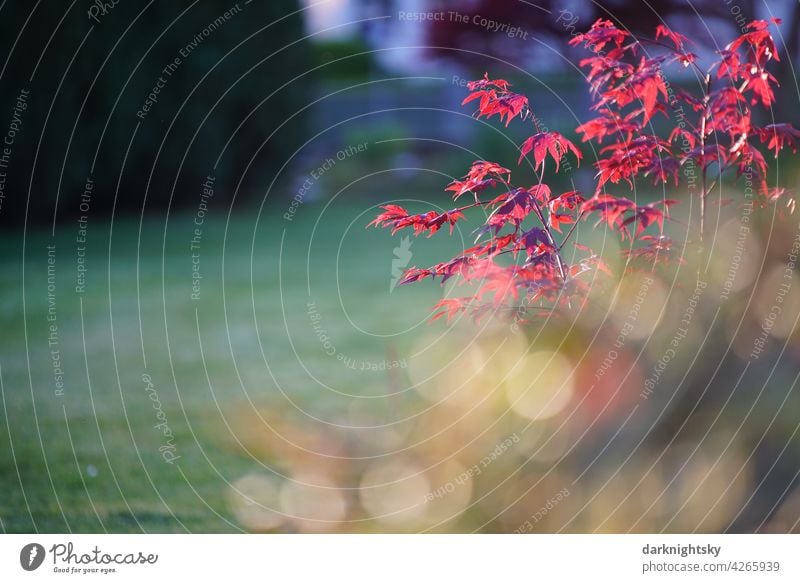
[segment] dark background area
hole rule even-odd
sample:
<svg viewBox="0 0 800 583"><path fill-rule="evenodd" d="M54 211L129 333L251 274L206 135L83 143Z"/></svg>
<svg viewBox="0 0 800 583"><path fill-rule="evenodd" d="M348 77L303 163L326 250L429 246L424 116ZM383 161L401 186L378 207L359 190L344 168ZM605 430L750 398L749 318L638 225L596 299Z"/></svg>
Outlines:
<svg viewBox="0 0 800 583"><path fill-rule="evenodd" d="M404 93L386 92L367 81L398 74L382 58L392 51L391 30L404 30L397 17L405 2L350 2L347 17L357 22L332 38L304 28L302 7L297 2L282 0L274 2L252 2L198 44L169 80L145 121L136 116L165 67L193 38L231 6L218 2L121 2L95 23L87 17L88 6L76 5L68 12L40 9L29 19L27 10L7 8L0 23L3 54L10 54L3 72L0 126L4 131L20 89L30 90L29 107L13 149L0 225L12 229L27 221L37 223L76 217L85 179L91 174L101 194L92 201L92 214L161 213L168 206L175 210L197 200L199 186L208 174L216 175L218 199L228 205L237 187L236 203L283 200L300 170L288 163L341 138L330 126L362 112L364 101L375 107L450 106L455 92L422 87ZM422 60L403 67L403 74L428 71L443 59L468 77L490 68L520 79L519 71L502 64L504 60L550 83L573 108L589 105L577 74L567 80L557 60L540 51L544 45L577 61L581 53L566 46L572 34L586 29L598 17L608 18L635 32L649 35L661 21L677 26L697 43L695 50L712 50L718 38L729 38L744 19L766 16L755 0L688 3L672 0L650 7L644 2L501 2L479 0L468 2L429 2L424 10L453 10L519 26L530 35L524 43L480 27L451 22L426 23L421 39L430 48L421 52ZM346 124L356 133L397 134L397 128L431 129L439 118L417 111L412 115L390 112ZM774 70L786 93L776 104L775 118L791 118L799 103L790 59L784 59ZM785 17L780 42L785 53L797 57L800 40L800 9L795 1L774 6ZM557 126L559 113L551 113L551 95L526 83ZM391 15L389 19L369 20L377 15Z"/></svg>
<svg viewBox="0 0 800 583"><path fill-rule="evenodd" d="M31 96L22 131L15 143L1 222L6 228L22 223L27 209L30 222L46 222L76 217L84 183L91 173L101 194L92 200L92 213L109 215L115 205L117 214L163 212L169 204L176 209L198 199L201 182L214 173L220 198L230 198L238 185L245 199L260 191L305 138L305 113L297 109L307 101L314 74L308 72L310 59L297 3L289 0L252 2L202 40L171 76L144 120L136 116L167 65L200 33L233 5L220 2L120 2L96 24L87 19L85 2L69 11L39 9L30 20L26 9L7 8L0 22L4 56L17 41L3 76L2 126L8 122L18 90L29 89ZM291 114L297 118L278 129Z"/></svg>

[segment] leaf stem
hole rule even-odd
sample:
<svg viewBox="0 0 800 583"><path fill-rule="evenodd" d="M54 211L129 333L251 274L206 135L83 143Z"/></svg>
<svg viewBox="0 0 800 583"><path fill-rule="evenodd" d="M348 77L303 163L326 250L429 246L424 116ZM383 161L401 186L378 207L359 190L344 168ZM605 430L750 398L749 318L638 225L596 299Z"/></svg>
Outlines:
<svg viewBox="0 0 800 583"><path fill-rule="evenodd" d="M535 195L532 199L534 205L534 209L543 227L548 238L548 242L553 248L555 252L557 266L563 283L566 284L567 280L565 266L560 253L560 247L556 243L550 227L545 218L541 207ZM537 190L542 187L546 163L543 159L542 164L541 172L539 175L539 181L537 186Z"/></svg>
<svg viewBox="0 0 800 583"><path fill-rule="evenodd" d="M572 225L562 241L561 245L558 248L559 251L561 251L573 233L586 211L581 211L576 218L575 222Z"/></svg>

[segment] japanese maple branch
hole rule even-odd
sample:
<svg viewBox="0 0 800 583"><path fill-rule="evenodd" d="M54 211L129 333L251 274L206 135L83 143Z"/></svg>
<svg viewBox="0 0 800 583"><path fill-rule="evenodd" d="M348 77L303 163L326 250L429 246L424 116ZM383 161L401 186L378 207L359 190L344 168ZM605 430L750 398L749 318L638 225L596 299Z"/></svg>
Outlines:
<svg viewBox="0 0 800 583"><path fill-rule="evenodd" d="M577 216L575 221L570 228L562 241L561 245L559 245L558 250L561 251L568 241L571 236L575 230L578 224L584 215L586 211L581 211Z"/></svg>
<svg viewBox="0 0 800 583"><path fill-rule="evenodd" d="M700 227L699 240L701 247L701 253L704 240L705 223L707 188L707 168L705 156L706 134L708 115L709 117L709 108L711 88L711 75L710 71L705 76L705 83L704 108L702 114L700 133L701 178L702 188L700 202Z"/></svg>
<svg viewBox="0 0 800 583"><path fill-rule="evenodd" d="M512 186L498 174L497 178L505 187L508 193L512 191ZM483 225L487 225L496 212L497 213L501 207L498 205L489 215ZM481 237L484 231L480 230L473 244L477 244Z"/></svg>
<svg viewBox="0 0 800 583"><path fill-rule="evenodd" d="M672 47L667 44L649 37L636 37L634 41L641 45L643 41L663 48L676 55L685 56L687 53L681 51L674 47ZM703 70L693 61L688 61L702 78L704 75Z"/></svg>

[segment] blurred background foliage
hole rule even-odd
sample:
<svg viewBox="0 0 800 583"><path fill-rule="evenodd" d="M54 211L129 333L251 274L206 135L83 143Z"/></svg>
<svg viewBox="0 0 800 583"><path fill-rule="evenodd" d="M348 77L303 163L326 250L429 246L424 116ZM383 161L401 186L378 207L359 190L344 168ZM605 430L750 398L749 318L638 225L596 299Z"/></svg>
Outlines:
<svg viewBox="0 0 800 583"><path fill-rule="evenodd" d="M3 109L10 112L19 89L27 87L32 92L21 143L15 146L16 159L7 189L15 194L7 199L2 219L8 225L22 220L27 209L29 221L53 221L56 198L59 218L76 217L84 183L91 173L105 191L91 203L94 214L156 212L196 203L199 186L209 174L216 174L220 197L230 201L237 186L242 200L260 192L307 137L306 111L297 111L297 104L304 103L315 81L309 44L303 42L303 22L298 3L291 0L251 3L202 38L194 49L188 46L234 4L215 2L120 2L92 28L84 6L76 6L66 14L60 10L39 10L27 21L28 11L22 6L10 7L0 26L6 54L11 54L3 78ZM144 121L136 116L161 76L167 82ZM161 72L183 51L188 54L170 77ZM14 45L23 23L26 31ZM35 159L37 166L32 183L30 179ZM297 115L293 122L283 125L290 115ZM39 62L47 41L50 49ZM31 204L25 204L30 189Z"/></svg>
<svg viewBox="0 0 800 583"><path fill-rule="evenodd" d="M696 51L708 55L720 38L732 36L743 19L768 16L755 0L739 0L735 3L669 1L650 8L638 2L540 2L521 11L515 2L378 1L334 0L315 7L287 0L250 4L200 42L169 79L146 121L135 117L164 68L199 33L233 4L181 2L118 5L91 28L64 24L60 11L40 11L28 20L24 11L10 11L0 24L7 52L13 50L4 70L3 110L10 112L20 88L31 89L31 110L16 149L19 160L8 175L8 191L16 193L5 201L0 223L13 228L25 218L36 222L76 216L83 184L90 173L111 192L93 201L93 213L162 212L168 204L177 209L196 201L198 184L213 171L218 178L219 197L230 203L236 191L236 203L283 202L285 190L310 162L359 131L378 137L383 127L389 140L398 126L421 138L426 130L438 139L463 139L467 134L478 153L502 151L509 138L522 140L524 131L511 129L509 134L463 122L464 111L442 116L429 108L451 109L465 89L454 81L479 76L486 70L507 77L532 96L535 108L548 128L569 134L589 102L575 62L581 53L565 45L572 35L605 16L636 32L649 34L662 20L680 28L696 42ZM405 22L397 16L404 11L455 11L471 21L474 17L521 27L527 38L509 38L488 28L454 21ZM795 59L800 51L800 9L793 1L773 4L770 13L784 17L782 49ZM777 64L776 75L787 90L776 106L775 118L790 118L798 105L789 58ZM419 140L403 148L406 154L443 157L443 169L458 172L464 158L432 143ZM383 147L380 153L359 161L370 166L378 154L392 164L397 152ZM75 7L64 19L82 21L85 8ZM26 204L28 191L37 193L35 203ZM386 83L385 79L402 77L404 83ZM36 151L34 181L29 179ZM50 48L42 59L43 39ZM118 180L125 159L123 181Z"/></svg>
<svg viewBox="0 0 800 583"><path fill-rule="evenodd" d="M539 124L567 135L588 116L589 97L567 40L602 15L648 35L662 18L692 38L703 56L738 31L737 19L725 2L545 1L535 3L333 0L326 2L252 1L200 42L168 81L145 120L135 116L171 59L234 3L180 1L118 4L94 25L78 3L69 11L11 3L0 11L0 45L9 57L2 74L1 134L21 88L32 93L9 168L0 222L0 384L4 416L0 416L0 524L5 531L236 531L275 532L403 531L576 532L797 531L800 508L796 375L800 356L800 283L794 273L780 320L767 333L767 352L755 362L749 357L771 308L798 228L796 216L779 218L772 207L755 213L746 242L740 243L741 185L724 185L734 202L711 210L716 232L710 264L700 266L686 245L696 210L683 185L665 192L637 182L636 198L679 198L668 228L685 263L659 267L647 286L620 261L621 241L584 222L577 237L602 253L616 277L597 281L586 309L518 330L501 321L426 325L432 304L454 289L435 285L392 287L394 265L403 252L401 237L365 228L380 203L399 201L415 210L452 204L442 188L478 157L512 166L531 127L478 123L461 103L465 81L489 71L529 95ZM783 85L775 120L797 120L798 94L791 66L798 56L798 3L736 0L738 13L765 18L769 9L785 19L779 43L787 56L776 71ZM48 331L46 245L59 248L57 301L66 396L54 399ZM523 27L529 38L511 39L478 26L401 21L400 11L453 10ZM453 233L410 242L411 264L429 266L472 244L474 223ZM88 175L98 184L91 202L86 293L74 294L76 217ZM202 237L202 301L192 302L191 238L202 184L210 173L217 178ZM698 272L705 283L690 330L650 395L642 396L696 289ZM152 403L141 386L144 370L153 378L182 459L174 466L163 461ZM552 179L552 188L593 190L593 152L585 151L584 163ZM800 177L796 156L771 161L771 182L797 188ZM606 361L642 288L644 297L636 324L610 365ZM284 216L305 182L312 181L289 221ZM738 266L729 298L721 298L733 264ZM338 157L359 143L365 150ZM691 88L690 76L674 81Z"/></svg>

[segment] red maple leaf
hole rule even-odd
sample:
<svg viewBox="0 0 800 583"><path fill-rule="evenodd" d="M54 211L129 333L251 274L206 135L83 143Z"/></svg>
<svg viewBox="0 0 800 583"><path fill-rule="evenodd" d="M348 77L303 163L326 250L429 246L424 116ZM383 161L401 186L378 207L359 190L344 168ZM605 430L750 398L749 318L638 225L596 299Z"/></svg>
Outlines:
<svg viewBox="0 0 800 583"><path fill-rule="evenodd" d="M470 82L467 87L473 92L462 101L462 106L479 99L478 111L474 114L478 118L484 117L489 118L497 114L507 127L513 119L519 115L526 116L529 109L528 100L524 95L513 93L507 90L510 85L506 80L488 80L488 73L483 80Z"/></svg>
<svg viewBox="0 0 800 583"><path fill-rule="evenodd" d="M464 298L446 298L439 301L432 309L436 313L430 318L430 322L433 322L446 315L449 323L457 314L465 312L472 298L466 297Z"/></svg>
<svg viewBox="0 0 800 583"><path fill-rule="evenodd" d="M443 224L449 223L451 234L457 220L464 218L463 208L458 208L440 213L433 211L410 216L405 209L396 205L386 205L382 207L386 212L382 213L366 226L392 227L392 235L403 228L412 227L416 236L428 230L430 236L439 230Z"/></svg>
<svg viewBox="0 0 800 583"><path fill-rule="evenodd" d="M398 283L398 285L402 285L422 280L433 275L432 271L428 269L421 269L413 267L405 271Z"/></svg>
<svg viewBox="0 0 800 583"><path fill-rule="evenodd" d="M489 79L488 72L485 72L483 79L479 80L471 81L467 83L467 89L470 91L480 90L488 88L495 88L505 92L510 85L506 80L500 79L493 80Z"/></svg>
<svg viewBox="0 0 800 583"><path fill-rule="evenodd" d="M794 154L797 150L797 145L796 140L800 138L800 131L787 123L771 124L761 128L755 128L762 143L768 142L767 149L774 150L776 158L784 147L789 146Z"/></svg>
<svg viewBox="0 0 800 583"><path fill-rule="evenodd" d="M614 43L616 47L620 48L629 35L628 33L620 30L610 21L601 18L594 23L588 32L574 36L568 43L574 46L583 43L589 48L597 53L601 52L608 43Z"/></svg>
<svg viewBox="0 0 800 583"><path fill-rule="evenodd" d="M380 214L367 225L367 227L373 226L388 226L388 224L392 224L397 221L397 220L408 216L408 212L403 208L396 205L388 204L381 206L386 212Z"/></svg>
<svg viewBox="0 0 800 583"><path fill-rule="evenodd" d="M663 36L669 39L674 45L676 49L681 50L690 42L688 38L680 34L673 31L666 26L662 24L657 26L655 37L657 40Z"/></svg>
<svg viewBox="0 0 800 583"><path fill-rule="evenodd" d="M534 196L529 189L517 188L498 197L494 200L501 203L492 214L487 221L484 230L494 229L496 234L509 222L518 227L534 208Z"/></svg>
<svg viewBox="0 0 800 583"><path fill-rule="evenodd" d="M592 140L597 140L600 144L606 136L614 134L618 132L627 140L631 139L633 135L641 130L641 124L633 122L629 119L624 118L617 113L607 108L602 108L598 110L601 115L577 127L575 132L584 134L582 139L584 142Z"/></svg>
<svg viewBox="0 0 800 583"><path fill-rule="evenodd" d="M568 214L564 214L550 213L548 218L551 227L560 233L561 231L560 224L571 224L575 222L574 218Z"/></svg>
<svg viewBox="0 0 800 583"><path fill-rule="evenodd" d="M759 20L755 20L747 25L746 29L750 31L742 35L728 45L726 49L731 51L735 51L743 47L747 44L755 56L756 62L759 66L764 66L769 59L780 60L777 49L768 28L770 23L775 24L780 24L781 20L775 17L769 21Z"/></svg>
<svg viewBox="0 0 800 583"><path fill-rule="evenodd" d="M476 296L479 300L487 293L492 294L494 307L496 308L510 299L518 300L519 296L515 274L516 269L514 266L504 267L493 264L493 268L483 275L485 283L480 287Z"/></svg>
<svg viewBox="0 0 800 583"><path fill-rule="evenodd" d="M652 175L654 184L667 183L672 176L675 186L679 185L679 177L680 165L679 161L671 157L654 157L649 167L645 170L644 175L648 176Z"/></svg>
<svg viewBox="0 0 800 583"><path fill-rule="evenodd" d="M668 142L662 140L657 136L650 134L648 135L641 135L629 141L618 142L602 149L601 154L610 154L605 158L599 159L595 164L598 169L598 180L597 191L599 192L607 182L617 183L621 180L625 180L633 188L632 178L640 172L651 168L661 154L671 155Z"/></svg>
<svg viewBox="0 0 800 583"><path fill-rule="evenodd" d="M663 210L656 208L654 204L649 204L644 206L637 206L632 215L625 219L622 223L621 227L626 228L630 225L635 224L636 228L635 237L637 238L651 225L656 224L662 231L665 214Z"/></svg>
<svg viewBox="0 0 800 583"><path fill-rule="evenodd" d="M565 208L569 210L574 210L586 200L579 191L569 191L552 197L549 202L549 207L551 212L558 212L560 208Z"/></svg>
<svg viewBox="0 0 800 583"><path fill-rule="evenodd" d="M644 235L639 240L645 243L645 245L623 251L623 254L631 260L642 262L650 267L658 263L667 263L673 258L672 247L673 243L670 237L662 235L658 236ZM679 258L679 262L683 264L683 260Z"/></svg>
<svg viewBox="0 0 800 583"><path fill-rule="evenodd" d="M608 194L599 194L582 204L582 211L586 217L593 212L598 212L600 216L600 222L606 222L611 229L618 229L622 227L623 217L624 213L629 210L636 207L635 203L623 197L615 197Z"/></svg>
<svg viewBox="0 0 800 583"><path fill-rule="evenodd" d="M498 181L510 181L511 171L493 162L488 162L480 160L473 163L468 173L460 180L453 181L445 190L454 192L453 196L454 200L467 192L472 192L476 194L489 187L494 187Z"/></svg>

